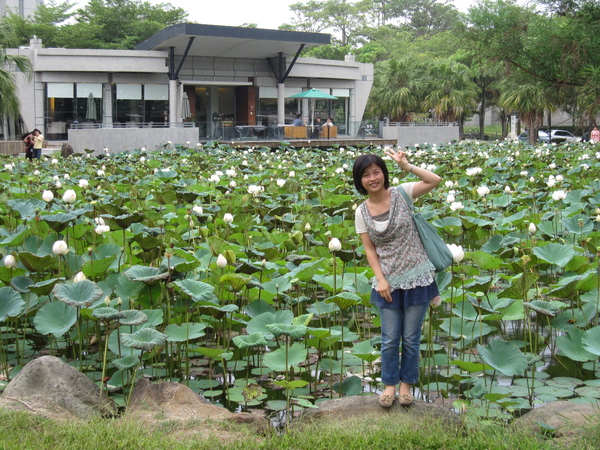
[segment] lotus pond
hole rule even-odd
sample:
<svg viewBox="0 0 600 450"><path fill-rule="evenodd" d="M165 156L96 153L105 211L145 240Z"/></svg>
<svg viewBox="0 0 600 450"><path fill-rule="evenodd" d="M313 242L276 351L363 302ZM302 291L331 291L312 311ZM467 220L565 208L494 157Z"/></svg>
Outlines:
<svg viewBox="0 0 600 450"><path fill-rule="evenodd" d="M31 359L44 354L57 355L86 374L124 407L137 377L183 383L210 400L233 410L264 408L271 413L314 407L323 399L379 390L379 321L376 309L369 304L371 273L354 230L354 209L362 200L352 186L351 168L355 157L363 151L383 152L377 148L294 149L283 144L278 150L207 143L191 147L168 144L160 151L133 150L127 153L27 161L4 157L0 174L0 254L4 262L0 270L0 381L4 385ZM430 310L423 329L420 399L448 398L457 410L470 410L482 416L507 420L540 404L565 398L578 403L600 400L600 328L598 324L600 224L600 147L588 144L531 146L520 143L472 143L437 146L424 145L409 150L409 161L433 169L444 178L439 188L417 204L449 244L455 244L455 264L437 277L443 301L441 307ZM408 180L393 167L391 171L392 185Z"/></svg>

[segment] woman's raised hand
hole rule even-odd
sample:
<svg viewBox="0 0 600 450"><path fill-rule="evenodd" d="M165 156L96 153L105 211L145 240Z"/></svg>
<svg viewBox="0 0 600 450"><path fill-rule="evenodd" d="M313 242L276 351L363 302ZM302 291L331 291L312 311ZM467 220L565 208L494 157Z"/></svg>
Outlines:
<svg viewBox="0 0 600 450"><path fill-rule="evenodd" d="M403 170L407 171L410 169L411 165L406 158L405 153L400 150L396 151L391 148L384 149L384 153L395 161L399 166Z"/></svg>

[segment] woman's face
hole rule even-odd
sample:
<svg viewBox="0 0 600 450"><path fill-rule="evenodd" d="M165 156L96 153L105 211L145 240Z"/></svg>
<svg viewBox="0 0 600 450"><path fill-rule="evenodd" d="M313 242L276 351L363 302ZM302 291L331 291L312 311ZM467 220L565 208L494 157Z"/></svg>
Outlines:
<svg viewBox="0 0 600 450"><path fill-rule="evenodd" d="M365 189L369 195L377 192L385 188L385 176L381 168L376 164L372 164L366 168L361 177L362 185Z"/></svg>

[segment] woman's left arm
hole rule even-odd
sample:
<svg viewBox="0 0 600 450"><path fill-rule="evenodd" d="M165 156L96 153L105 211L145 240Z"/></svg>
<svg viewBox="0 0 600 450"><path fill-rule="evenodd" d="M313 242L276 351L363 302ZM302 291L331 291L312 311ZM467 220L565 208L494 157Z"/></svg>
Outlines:
<svg viewBox="0 0 600 450"><path fill-rule="evenodd" d="M422 180L418 182L413 186L412 194L413 198L417 198L430 192L440 184L442 178L436 174L426 169L410 164L407 159L403 151L397 151L397 152L390 148L385 150L385 154L394 160L402 170L413 174Z"/></svg>

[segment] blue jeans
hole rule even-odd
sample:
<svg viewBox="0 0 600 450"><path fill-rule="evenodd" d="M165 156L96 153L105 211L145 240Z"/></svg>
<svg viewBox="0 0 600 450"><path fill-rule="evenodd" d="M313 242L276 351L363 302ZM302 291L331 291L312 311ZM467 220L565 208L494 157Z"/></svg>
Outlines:
<svg viewBox="0 0 600 450"><path fill-rule="evenodd" d="M410 306L405 309L380 308L382 335L381 354L382 382L388 386L396 385L402 382L409 384L415 384L419 379L420 340L423 321L429 305L428 303ZM401 361L399 355L400 340L402 341Z"/></svg>

